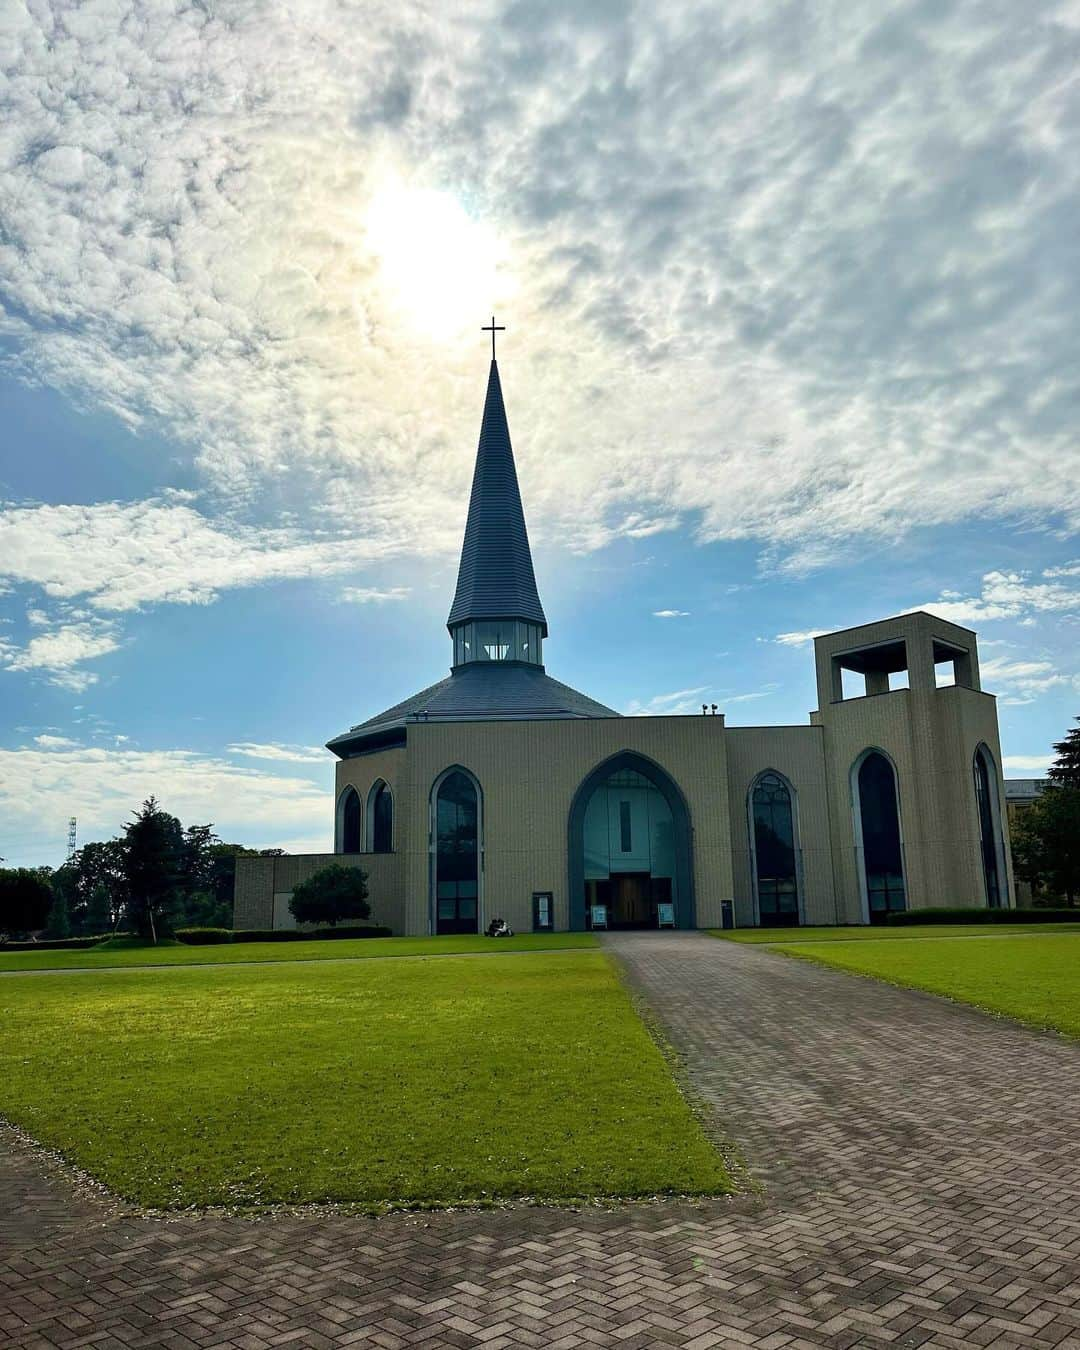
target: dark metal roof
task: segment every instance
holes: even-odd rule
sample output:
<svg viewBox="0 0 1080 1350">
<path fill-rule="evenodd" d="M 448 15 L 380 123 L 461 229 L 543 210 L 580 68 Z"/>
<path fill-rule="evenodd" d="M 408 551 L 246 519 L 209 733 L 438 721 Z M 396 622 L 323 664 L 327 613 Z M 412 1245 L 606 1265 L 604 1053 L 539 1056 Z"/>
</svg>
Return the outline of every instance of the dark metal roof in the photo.
<svg viewBox="0 0 1080 1350">
<path fill-rule="evenodd" d="M 474 619 L 517 618 L 542 625 L 542 635 L 547 637 L 547 624 L 537 589 L 496 361 L 492 359 L 456 590 L 447 626 Z"/>
<path fill-rule="evenodd" d="M 548 676 L 541 667 L 519 662 L 473 662 L 456 668 L 449 677 L 425 689 L 328 742 L 328 748 L 341 756 L 362 747 L 368 740 L 411 722 L 430 722 L 571 719 L 620 716 L 617 712 Z"/>
</svg>

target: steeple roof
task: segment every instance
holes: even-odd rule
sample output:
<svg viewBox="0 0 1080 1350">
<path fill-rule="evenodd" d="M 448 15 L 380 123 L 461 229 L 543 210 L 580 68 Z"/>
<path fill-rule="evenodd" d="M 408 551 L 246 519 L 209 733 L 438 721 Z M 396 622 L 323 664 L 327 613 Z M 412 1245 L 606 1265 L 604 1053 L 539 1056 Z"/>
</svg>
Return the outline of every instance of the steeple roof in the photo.
<svg viewBox="0 0 1080 1350">
<path fill-rule="evenodd" d="M 542 635 L 547 637 L 547 625 L 536 584 L 497 365 L 492 358 L 455 596 L 448 619 L 448 627 L 472 619 L 520 619 L 541 625 Z"/>
</svg>

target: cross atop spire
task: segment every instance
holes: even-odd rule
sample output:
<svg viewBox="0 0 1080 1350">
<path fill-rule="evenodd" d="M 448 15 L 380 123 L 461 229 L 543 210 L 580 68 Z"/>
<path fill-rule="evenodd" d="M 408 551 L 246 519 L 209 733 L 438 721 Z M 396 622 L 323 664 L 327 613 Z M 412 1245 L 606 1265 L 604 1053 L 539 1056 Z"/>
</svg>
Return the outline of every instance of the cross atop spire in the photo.
<svg viewBox="0 0 1080 1350">
<path fill-rule="evenodd" d="M 495 316 L 493 315 L 490 325 L 482 326 L 481 331 L 490 331 L 492 336 L 492 360 L 495 361 L 495 333 L 498 331 L 505 331 L 505 325 L 495 325 Z"/>
</svg>

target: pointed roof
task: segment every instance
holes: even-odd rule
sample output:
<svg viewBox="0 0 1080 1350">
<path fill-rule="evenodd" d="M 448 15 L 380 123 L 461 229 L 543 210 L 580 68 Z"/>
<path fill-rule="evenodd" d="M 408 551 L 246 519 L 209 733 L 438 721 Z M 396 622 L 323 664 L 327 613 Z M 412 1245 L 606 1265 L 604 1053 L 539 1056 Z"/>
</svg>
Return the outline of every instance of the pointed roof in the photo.
<svg viewBox="0 0 1080 1350">
<path fill-rule="evenodd" d="M 541 625 L 543 636 L 547 636 L 546 620 L 537 590 L 497 365 L 493 358 L 490 371 L 456 591 L 447 626 L 474 619 L 520 619 Z"/>
</svg>

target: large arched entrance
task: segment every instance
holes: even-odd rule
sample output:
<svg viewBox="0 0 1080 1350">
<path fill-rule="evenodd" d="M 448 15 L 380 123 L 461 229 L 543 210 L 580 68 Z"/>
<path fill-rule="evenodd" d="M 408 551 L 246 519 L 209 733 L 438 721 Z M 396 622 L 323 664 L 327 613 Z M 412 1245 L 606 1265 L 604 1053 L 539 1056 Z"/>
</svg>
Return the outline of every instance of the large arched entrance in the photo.
<svg viewBox="0 0 1080 1350">
<path fill-rule="evenodd" d="M 675 925 L 683 929 L 696 927 L 691 860 L 691 838 L 689 815 L 683 795 L 667 773 L 647 758 L 626 750 L 597 766 L 581 784 L 570 807 L 568 844 L 570 928 L 588 929 L 593 906 L 604 906 L 609 928 L 654 928 L 671 912 L 661 907 L 672 906 Z"/>
</svg>

